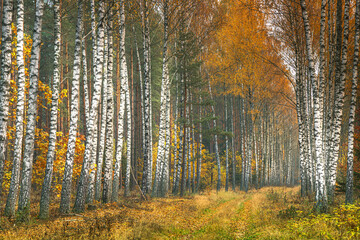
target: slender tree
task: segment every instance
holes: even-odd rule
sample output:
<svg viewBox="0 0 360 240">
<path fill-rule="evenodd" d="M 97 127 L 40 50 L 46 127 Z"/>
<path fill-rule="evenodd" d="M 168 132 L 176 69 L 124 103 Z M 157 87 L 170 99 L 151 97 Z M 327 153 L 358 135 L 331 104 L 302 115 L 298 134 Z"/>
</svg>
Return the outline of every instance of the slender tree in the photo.
<svg viewBox="0 0 360 240">
<path fill-rule="evenodd" d="M 87 130 L 89 134 L 86 140 L 84 158 L 79 180 L 74 208 L 75 212 L 80 212 L 84 211 L 85 207 L 85 195 L 87 187 L 87 183 L 89 176 L 90 165 L 94 142 L 93 141 L 94 137 L 93 135 L 97 126 L 95 119 L 96 119 L 98 109 L 101 95 L 102 84 L 103 68 L 103 64 L 104 48 L 101 46 L 104 46 L 104 25 L 105 3 L 102 1 L 100 1 L 99 10 L 99 18 L 100 20 L 98 28 L 97 44 L 97 48 L 96 57 L 96 69 L 95 80 L 94 84 L 93 89 L 94 90 L 91 104 L 90 115 Z"/>
<path fill-rule="evenodd" d="M 104 180 L 104 185 L 108 184 L 104 188 L 110 189 L 110 191 L 107 191 L 108 197 L 107 197 L 110 202 L 112 182 L 111 180 L 113 168 L 112 169 L 114 155 L 114 151 L 113 146 L 114 142 L 113 137 L 114 139 L 113 128 L 113 120 L 114 116 L 113 111 L 113 56 L 113 35 L 112 37 L 113 29 L 113 23 L 111 19 L 109 19 L 108 30 L 108 51 L 107 74 L 107 105 L 106 128 L 106 143 L 105 150 L 104 171 L 104 175 L 110 175 L 110 177 L 103 178 L 108 180 L 106 183 Z M 110 15 L 112 15 L 112 11 L 110 9 Z"/>
<path fill-rule="evenodd" d="M 315 70 L 313 57 L 311 43 L 311 36 L 309 20 L 306 5 L 305 0 L 301 0 L 300 5 L 301 3 L 302 15 L 303 21 L 305 34 L 306 44 L 306 49 L 308 62 L 309 66 L 310 78 L 312 86 L 313 91 L 312 91 L 314 102 L 314 127 L 315 131 L 316 163 L 316 178 L 317 182 L 316 197 L 317 204 L 316 205 L 316 209 L 323 210 L 327 208 L 327 197 L 325 185 L 325 164 L 323 156 L 322 139 L 321 118 L 320 114 L 321 110 L 319 104 L 319 93 L 318 88 L 315 77 Z"/>
<path fill-rule="evenodd" d="M 120 47 L 120 85 L 121 83 L 120 90 L 120 102 L 118 124 L 118 131 L 116 151 L 116 160 L 114 172 L 114 176 L 112 194 L 112 201 L 118 201 L 118 193 L 120 177 L 121 166 L 121 162 L 123 146 L 124 128 L 124 123 L 126 95 L 126 84 L 128 76 L 126 61 L 125 54 L 125 22 L 124 1 L 121 1 L 120 4 L 119 17 L 120 37 L 119 41 Z"/>
<path fill-rule="evenodd" d="M 350 108 L 349 117 L 348 143 L 347 164 L 347 168 L 346 191 L 346 197 L 345 202 L 349 204 L 353 203 L 353 181 L 354 183 L 353 174 L 354 176 L 353 169 L 354 147 L 354 126 L 356 103 L 357 90 L 358 76 L 359 49 L 360 27 L 360 0 L 356 0 L 355 23 L 355 28 L 354 47 L 353 66 L 351 96 Z"/>
<path fill-rule="evenodd" d="M 151 77 L 150 70 L 151 72 L 150 61 L 150 43 L 149 20 L 149 0 L 143 0 L 142 7 L 143 28 L 144 60 L 144 123 L 145 141 L 144 148 L 145 146 L 144 153 L 143 182 L 142 189 L 144 193 L 150 193 L 152 185 L 152 144 L 151 111 Z"/>
<path fill-rule="evenodd" d="M 158 144 L 158 150 L 157 155 L 155 176 L 153 190 L 153 196 L 159 196 L 159 186 L 162 181 L 164 171 L 166 171 L 164 167 L 165 163 L 166 155 L 166 142 L 168 126 L 169 120 L 170 115 L 168 115 L 168 98 L 169 93 L 168 89 L 169 87 L 168 64 L 168 55 L 167 51 L 168 39 L 168 0 L 163 1 L 164 34 L 163 53 L 162 78 L 161 89 L 160 112 L 159 139 Z"/>
<path fill-rule="evenodd" d="M 23 161 L 21 186 L 20 191 L 18 209 L 19 212 L 23 213 L 24 218 L 29 217 L 30 198 L 31 186 L 32 172 L 34 151 L 35 133 L 37 106 L 38 87 L 39 71 L 40 52 L 41 42 L 42 22 L 42 18 L 44 10 L 44 0 L 40 0 L 36 2 L 35 19 L 33 41 L 30 64 L 30 83 L 28 104 L 27 119 L 24 154 Z"/>
<path fill-rule="evenodd" d="M 52 87 L 52 96 L 51 117 L 50 124 L 49 145 L 48 149 L 47 158 L 44 181 L 42 187 L 39 217 L 42 218 L 47 218 L 49 215 L 49 205 L 50 199 L 51 185 L 53 170 L 53 165 L 56 155 L 55 155 L 57 131 L 58 111 L 59 85 L 60 87 L 60 73 L 61 35 L 61 25 L 60 4 L 60 0 L 54 0 L 54 34 L 55 38 L 54 43 L 54 67 Z"/>
<path fill-rule="evenodd" d="M 17 47 L 16 51 L 17 53 L 16 57 L 18 70 L 18 91 L 17 100 L 16 123 L 16 134 L 14 150 L 14 157 L 13 162 L 11 179 L 9 191 L 5 208 L 5 216 L 15 216 L 15 206 L 18 195 L 20 176 L 20 164 L 22 157 L 23 133 L 24 127 L 23 118 L 24 120 L 25 97 L 25 72 L 24 49 L 24 0 L 17 0 L 17 20 L 16 24 L 17 28 Z M 0 179 L 0 184 L 2 184 L 1 181 Z"/>
<path fill-rule="evenodd" d="M 4 174 L 5 157 L 6 147 L 6 142 L 7 126 L 9 110 L 9 89 L 11 74 L 11 44 L 12 40 L 11 29 L 13 6 L 13 0 L 4 0 L 2 8 L 3 13 L 2 26 L 1 51 L 1 66 L 0 89 L 0 196 L 2 193 L 2 186 Z"/>
</svg>

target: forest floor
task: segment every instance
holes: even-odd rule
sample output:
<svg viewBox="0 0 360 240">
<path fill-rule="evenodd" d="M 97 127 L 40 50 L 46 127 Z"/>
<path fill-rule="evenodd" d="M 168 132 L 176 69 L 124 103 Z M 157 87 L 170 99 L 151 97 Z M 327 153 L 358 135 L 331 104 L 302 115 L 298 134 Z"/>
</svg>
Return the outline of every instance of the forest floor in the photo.
<svg viewBox="0 0 360 240">
<path fill-rule="evenodd" d="M 135 197 L 122 200 L 120 204 L 96 205 L 82 214 L 75 214 L 67 216 L 57 216 L 47 220 L 32 218 L 29 223 L 21 223 L 4 218 L 0 218 L 0 239 L 329 239 L 360 239 L 360 208 L 357 204 L 350 208 L 343 206 L 334 207 L 331 214 L 321 214 L 317 215 L 312 212 L 313 203 L 306 198 L 299 198 L 299 187 L 290 188 L 278 187 L 267 187 L 259 190 L 252 190 L 247 193 L 241 192 L 210 191 L 197 195 L 191 195 L 183 198 L 175 197 L 164 198 L 142 201 Z"/>
</svg>

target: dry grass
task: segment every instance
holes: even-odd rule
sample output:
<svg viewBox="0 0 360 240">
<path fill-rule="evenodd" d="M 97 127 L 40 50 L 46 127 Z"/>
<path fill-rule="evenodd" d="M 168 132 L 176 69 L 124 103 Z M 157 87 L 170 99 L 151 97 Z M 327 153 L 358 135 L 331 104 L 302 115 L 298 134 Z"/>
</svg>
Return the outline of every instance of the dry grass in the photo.
<svg viewBox="0 0 360 240">
<path fill-rule="evenodd" d="M 81 215 L 59 216 L 45 221 L 33 218 L 31 222 L 26 224 L 17 224 L 4 218 L 0 219 L 0 239 L 296 239 L 303 235 L 293 230 L 294 223 L 301 222 L 301 218 L 307 216 L 311 213 L 312 203 L 307 200 L 299 197 L 299 188 L 268 187 L 258 190 L 252 190 L 247 193 L 241 192 L 235 192 L 213 191 L 200 195 L 191 196 L 184 198 L 173 197 L 141 201 L 136 197 L 122 200 L 120 204 L 97 205 L 94 210 L 89 210 Z"/>
</svg>

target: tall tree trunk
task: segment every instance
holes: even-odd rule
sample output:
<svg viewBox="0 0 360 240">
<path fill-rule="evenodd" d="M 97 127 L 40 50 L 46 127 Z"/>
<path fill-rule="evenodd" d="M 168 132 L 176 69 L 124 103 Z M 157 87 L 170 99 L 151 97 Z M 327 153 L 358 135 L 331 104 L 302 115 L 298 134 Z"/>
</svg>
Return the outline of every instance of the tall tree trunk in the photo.
<svg viewBox="0 0 360 240">
<path fill-rule="evenodd" d="M 125 54 L 125 34 L 126 36 L 125 30 L 124 1 L 120 1 L 120 6 L 119 17 L 120 37 L 119 41 L 120 47 L 119 46 L 120 52 L 120 101 L 119 113 L 118 126 L 118 138 L 116 150 L 116 161 L 114 170 L 114 174 L 112 194 L 112 201 L 116 202 L 118 199 L 118 193 L 120 177 L 122 152 L 123 148 L 124 128 L 125 102 L 126 104 L 126 86 L 128 75 Z"/>
<path fill-rule="evenodd" d="M 104 44 L 104 2 L 100 2 L 99 13 L 99 19 L 103 20 L 99 23 L 97 41 L 97 52 L 95 53 L 97 57 L 96 60 L 96 69 L 95 80 L 93 88 L 94 89 L 92 98 L 88 129 L 89 136 L 86 140 L 85 151 L 83 163 L 77 190 L 76 198 L 74 208 L 75 212 L 80 212 L 84 211 L 85 207 L 85 195 L 87 188 L 87 182 L 89 177 L 89 173 L 90 165 L 91 161 L 92 151 L 97 151 L 93 147 L 94 143 L 93 139 L 94 139 L 95 128 L 97 127 L 96 120 L 101 94 L 102 82 L 104 48 L 102 47 Z"/>
<path fill-rule="evenodd" d="M 22 157 L 23 131 L 24 125 L 23 121 L 24 117 L 25 93 L 25 72 L 24 51 L 23 53 L 24 45 L 24 0 L 18 0 L 17 3 L 17 47 L 16 51 L 17 53 L 16 57 L 18 70 L 18 87 L 16 118 L 16 134 L 14 150 L 14 157 L 13 162 L 11 179 L 9 191 L 5 208 L 5 216 L 15 216 L 15 206 L 18 195 L 20 176 L 20 164 Z M 1 179 L 0 184 L 2 184 Z M 1 78 L 5 76 L 3 75 Z M 1 196 L 1 189 L 0 194 Z"/>
<path fill-rule="evenodd" d="M 231 128 L 232 136 L 231 140 L 232 154 L 232 190 L 235 191 L 236 183 L 236 161 L 235 142 L 235 116 L 233 99 L 231 96 L 230 100 L 230 104 L 232 113 L 231 118 Z"/>
<path fill-rule="evenodd" d="M 127 161 L 126 170 L 125 183 L 125 187 L 124 196 L 128 196 L 130 192 L 130 184 L 131 164 L 131 149 L 132 149 L 131 145 L 132 141 L 131 137 L 132 131 L 132 119 L 131 110 L 130 93 L 129 82 L 127 77 L 127 81 L 125 85 L 126 89 L 125 96 L 126 103 L 127 123 Z"/>
<path fill-rule="evenodd" d="M 30 64 L 30 82 L 29 95 L 27 115 L 27 121 L 25 141 L 25 145 L 23 163 L 22 172 L 21 176 L 22 176 L 18 207 L 18 211 L 24 213 L 25 219 L 29 215 L 31 184 L 34 148 L 37 107 L 38 84 L 39 74 L 40 50 L 41 46 L 42 18 L 44 10 L 44 4 L 43 0 L 38 0 L 36 3 L 35 24 L 34 26 L 33 43 Z M 5 24 L 3 22 L 3 30 Z M 7 76 L 3 74 L 4 77 Z M 4 40 L 7 38 L 3 38 Z"/>
<path fill-rule="evenodd" d="M 201 184 L 201 176 L 202 158 L 202 98 L 200 95 L 199 116 L 199 142 L 198 146 L 199 150 L 198 150 L 199 152 L 197 168 L 197 186 L 196 191 L 198 192 L 200 188 Z"/>
<path fill-rule="evenodd" d="M 125 99 L 127 118 L 127 150 L 126 159 L 127 159 L 125 179 L 125 187 L 124 196 L 128 196 L 130 191 L 130 187 L 131 155 L 131 133 L 132 129 L 131 122 L 131 109 L 130 96 L 129 81 L 128 76 L 126 73 L 126 78 L 124 78 L 123 86 L 125 91 Z M 120 12 L 120 19 L 122 30 L 121 29 L 122 39 L 123 41 L 121 47 L 124 53 L 124 55 L 122 59 L 124 61 L 122 65 L 123 68 L 127 70 L 127 66 L 125 56 L 125 12 L 124 8 L 125 6 L 125 2 L 122 2 L 122 9 Z"/>
<path fill-rule="evenodd" d="M 65 166 L 63 181 L 62 186 L 60 208 L 61 213 L 69 213 L 70 209 L 70 201 L 73 169 L 75 150 L 76 138 L 78 125 L 79 111 L 79 102 L 78 98 L 79 90 L 80 73 L 81 63 L 81 44 L 82 40 L 83 20 L 83 0 L 78 0 L 78 14 L 76 30 L 75 43 L 74 63 L 73 72 L 73 76 L 71 94 L 71 117 L 67 150 Z"/>
<path fill-rule="evenodd" d="M 175 110 L 174 129 L 174 156 L 173 175 L 173 190 L 175 185 L 178 168 L 177 160 L 178 160 L 178 123 L 177 125 L 178 117 L 178 97 L 179 99 L 178 92 L 178 82 L 176 81 L 176 94 L 175 99 L 176 97 L 174 109 Z M 175 79 L 177 80 L 179 79 Z"/>
<path fill-rule="evenodd" d="M 9 110 L 9 89 L 11 74 L 11 48 L 12 38 L 11 29 L 13 6 L 13 0 L 3 0 L 2 16 L 2 27 L 1 50 L 1 67 L 0 90 L 0 197 L 2 193 L 2 186 L 4 174 L 5 157 L 6 148 L 7 148 L 6 144 L 7 126 Z M 34 65 L 35 58 L 32 63 L 34 68 L 38 65 Z"/>
<path fill-rule="evenodd" d="M 93 156 L 90 167 L 89 179 L 87 196 L 86 203 L 92 203 L 94 199 L 100 199 L 101 193 L 101 187 L 95 186 L 101 181 L 102 175 L 103 166 L 106 141 L 107 136 L 106 135 L 107 130 L 106 126 L 107 122 L 107 113 L 108 105 L 107 107 L 108 89 L 108 81 L 107 76 L 108 72 L 108 32 L 105 26 L 104 33 L 104 46 L 100 46 L 104 48 L 104 67 L 102 79 L 102 94 L 101 105 L 101 114 L 97 117 L 99 122 L 101 120 L 99 131 L 99 135 L 95 134 L 94 139 L 94 144 L 98 143 L 98 147 L 92 152 Z M 97 136 L 99 136 L 99 143 L 97 140 Z M 96 156 L 96 151 L 99 153 Z"/>
<path fill-rule="evenodd" d="M 229 150 L 228 136 L 226 134 L 225 138 L 226 154 L 225 158 L 226 166 L 226 176 L 225 187 L 225 191 L 228 191 L 229 185 Z M 224 97 L 225 109 L 225 131 L 228 132 L 228 111 L 227 96 Z"/>
<path fill-rule="evenodd" d="M 180 196 L 182 196 L 185 194 L 186 186 L 186 161 L 187 147 L 187 143 L 186 141 L 187 137 L 186 132 L 187 126 L 186 128 L 187 110 L 187 87 L 186 80 L 182 75 L 182 80 L 184 83 L 184 96 L 183 100 L 184 104 L 183 109 L 183 120 L 184 118 L 182 137 L 182 145 L 181 158 L 182 156 L 181 165 L 181 183 Z"/>
<path fill-rule="evenodd" d="M 332 138 L 333 142 L 333 149 L 329 164 L 330 171 L 329 176 L 328 189 L 329 200 L 332 201 L 334 197 L 336 178 L 336 173 L 337 165 L 339 158 L 341 126 L 343 115 L 343 111 L 345 92 L 346 69 L 347 61 L 348 42 L 349 34 L 349 16 L 350 0 L 345 0 L 344 15 L 344 19 L 342 47 L 341 55 L 340 72 L 340 77 L 338 78 L 335 77 L 335 92 L 334 117 L 334 125 Z"/>
<path fill-rule="evenodd" d="M 166 156 L 166 141 L 167 137 L 166 135 L 168 130 L 168 126 L 170 115 L 167 108 L 168 107 L 169 87 L 168 65 L 167 61 L 168 61 L 167 53 L 168 37 L 168 0 L 165 0 L 163 4 L 164 29 L 164 34 L 163 57 L 163 62 L 161 90 L 160 109 L 159 139 L 156 165 L 156 169 L 153 190 L 153 196 L 158 196 L 162 193 L 159 192 L 159 185 L 162 181 L 164 171 L 166 171 L 164 168 Z"/>
<path fill-rule="evenodd" d="M 144 193 L 150 193 L 152 185 L 152 142 L 151 105 L 151 84 L 150 49 L 150 44 L 149 21 L 149 11 L 148 0 L 143 0 L 143 4 L 142 15 L 143 21 L 144 55 L 144 123 L 145 141 L 144 148 L 144 159 L 143 180 L 143 184 L 142 189 Z"/>
<path fill-rule="evenodd" d="M 144 143 L 145 138 L 144 117 L 144 92 L 143 87 L 144 89 L 143 82 L 143 74 L 141 66 L 141 60 L 139 52 L 139 49 L 135 33 L 135 28 L 133 27 L 134 36 L 136 49 L 137 62 L 139 74 L 140 95 L 141 109 L 141 143 L 142 151 L 144 151 L 145 146 L 144 148 L 145 141 Z"/>
<path fill-rule="evenodd" d="M 195 159 L 195 140 L 195 130 L 194 121 L 193 102 L 192 93 L 191 95 L 191 120 L 192 138 L 192 186 L 192 193 L 195 193 Z"/>
<path fill-rule="evenodd" d="M 220 160 L 218 142 L 218 137 L 216 133 L 214 135 L 215 153 L 217 164 L 217 191 L 220 191 L 221 185 L 221 171 Z M 213 105 L 211 105 L 211 107 L 213 114 L 213 128 L 216 129 L 216 120 L 215 109 Z M 211 99 L 213 100 L 213 99 L 210 82 L 209 80 L 208 85 Z"/>
<path fill-rule="evenodd" d="M 169 179 L 170 169 L 169 169 L 171 161 L 168 160 L 170 160 L 170 156 L 171 136 L 171 132 L 170 127 L 171 129 L 170 118 L 170 111 L 171 107 L 170 102 L 170 84 L 169 82 L 167 89 L 167 104 L 166 129 L 166 134 L 165 145 L 166 143 L 165 150 L 165 154 L 164 167 L 163 167 L 161 176 L 160 195 L 161 197 L 165 197 L 166 193 L 168 192 L 169 186 Z"/>
<path fill-rule="evenodd" d="M 354 175 L 353 170 L 354 146 L 354 125 L 356 105 L 357 88 L 358 78 L 358 73 L 359 51 L 360 25 L 360 0 L 356 0 L 355 24 L 354 50 L 353 65 L 352 85 L 350 106 L 349 119 L 348 142 L 347 165 L 347 169 L 346 192 L 346 197 L 345 201 L 348 205 L 353 203 L 353 180 L 354 182 L 353 175 Z"/>
<path fill-rule="evenodd" d="M 247 128 L 247 142 L 246 140 L 247 146 L 247 154 L 245 168 L 245 189 L 246 193 L 249 190 L 251 178 L 252 170 L 252 166 L 253 146 L 252 142 L 253 138 L 253 129 L 252 112 L 253 108 L 252 91 L 249 86 L 248 92 L 249 90 L 249 98 L 248 102 L 249 108 L 246 115 L 247 115 L 247 120 L 246 124 Z"/>
<path fill-rule="evenodd" d="M 58 111 L 59 86 L 60 84 L 60 59 L 61 29 L 60 1 L 60 0 L 54 0 L 54 37 L 55 35 L 54 44 L 54 66 L 52 88 L 52 99 L 50 127 L 49 140 L 49 144 L 47 156 L 47 160 L 44 179 L 42 187 L 39 217 L 42 218 L 47 218 L 49 215 L 49 207 L 51 187 L 52 178 L 53 170 L 53 164 L 56 157 L 55 151 L 56 147 Z M 21 145 L 19 147 L 21 150 Z"/>
<path fill-rule="evenodd" d="M 105 157 L 104 162 L 104 189 L 108 190 L 104 192 L 103 198 L 104 202 L 109 202 L 111 199 L 112 188 L 113 158 L 114 149 L 113 148 L 114 141 L 113 132 L 113 120 L 114 116 L 113 111 L 113 107 L 114 103 L 113 98 L 113 31 L 113 22 L 111 18 L 109 18 L 108 27 L 108 49 L 107 74 L 106 78 L 107 80 L 107 98 L 106 133 Z M 109 15 L 112 16 L 112 12 L 110 9 Z M 100 169 L 97 173 L 98 174 L 100 173 Z"/>
<path fill-rule="evenodd" d="M 304 26 L 305 35 L 306 41 L 306 49 L 309 67 L 310 77 L 312 85 L 313 92 L 314 106 L 314 123 L 315 137 L 316 159 L 316 178 L 317 182 L 316 187 L 316 205 L 317 209 L 322 210 L 327 209 L 327 197 L 325 185 L 325 164 L 323 156 L 323 147 L 322 136 L 321 111 L 319 104 L 319 93 L 316 81 L 314 64 L 312 52 L 311 41 L 311 33 L 310 26 L 305 0 L 301 0 L 302 15 Z"/>
</svg>

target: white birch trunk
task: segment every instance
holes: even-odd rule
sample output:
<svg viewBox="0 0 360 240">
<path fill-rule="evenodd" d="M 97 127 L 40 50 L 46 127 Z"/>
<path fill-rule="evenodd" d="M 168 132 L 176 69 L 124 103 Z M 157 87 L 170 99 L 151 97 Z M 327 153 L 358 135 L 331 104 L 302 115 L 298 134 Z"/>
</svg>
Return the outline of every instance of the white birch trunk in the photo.
<svg viewBox="0 0 360 240">
<path fill-rule="evenodd" d="M 104 160 L 105 147 L 106 141 L 106 133 L 107 111 L 108 105 L 107 107 L 108 89 L 107 82 L 108 82 L 107 78 L 108 52 L 108 43 L 107 30 L 105 25 L 104 32 L 104 49 L 104 62 L 103 67 L 104 65 L 102 80 L 103 81 L 102 86 L 102 94 L 101 105 L 101 115 L 98 116 L 98 120 L 99 122 L 101 117 L 101 123 L 99 131 L 99 135 L 95 134 L 94 139 L 94 146 L 96 146 L 97 142 L 96 136 L 99 136 L 99 142 L 98 146 L 93 152 L 93 156 L 91 161 L 89 177 L 88 189 L 86 203 L 92 203 L 94 199 L 100 199 L 101 192 L 95 191 L 99 188 L 95 183 L 99 183 L 102 176 L 102 172 Z M 98 148 L 98 155 L 95 154 Z M 101 186 L 99 190 L 101 191 Z"/>
<path fill-rule="evenodd" d="M 167 114 L 166 121 L 167 119 L 166 126 L 166 138 L 165 157 L 164 166 L 162 174 L 161 184 L 160 191 L 160 196 L 164 198 L 169 189 L 169 175 L 170 173 L 169 168 L 169 164 L 171 163 L 170 159 L 171 131 L 170 132 L 171 125 L 170 120 L 171 114 L 170 110 L 171 108 L 170 97 L 171 93 L 170 88 L 170 84 L 169 82 L 167 89 Z"/>
<path fill-rule="evenodd" d="M 221 171 L 220 160 L 218 143 L 218 139 L 217 134 L 214 134 L 214 138 L 215 152 L 217 164 L 217 191 L 220 191 L 221 185 Z M 216 129 L 216 120 L 215 109 L 213 105 L 211 105 L 211 109 L 213 113 L 213 128 Z M 214 100 L 213 99 L 210 82 L 209 80 L 208 84 L 210 96 L 212 100 Z"/>
<path fill-rule="evenodd" d="M 18 195 L 20 176 L 20 164 L 22 157 L 23 131 L 24 125 L 23 121 L 24 117 L 25 91 L 25 71 L 24 54 L 23 50 L 24 46 L 24 0 L 17 0 L 17 21 L 16 25 L 17 29 L 17 47 L 16 51 L 17 53 L 16 58 L 18 70 L 18 87 L 16 118 L 16 134 L 14 150 L 14 157 L 13 162 L 11 179 L 9 191 L 5 208 L 5 216 L 15 216 L 15 206 Z"/>
<path fill-rule="evenodd" d="M 95 128 L 97 127 L 96 118 L 98 110 L 101 94 L 102 82 L 103 64 L 103 60 L 104 50 L 102 46 L 104 45 L 104 23 L 105 22 L 101 21 L 98 28 L 97 47 L 96 57 L 96 69 L 95 80 L 93 88 L 94 90 L 91 105 L 90 115 L 89 119 L 88 130 L 87 130 L 89 134 L 86 140 L 86 144 L 84 158 L 80 178 L 77 189 L 77 192 L 74 209 L 76 212 L 80 212 L 84 211 L 85 207 L 85 196 L 87 188 L 87 184 L 89 176 L 89 171 L 91 162 L 91 158 L 93 149 Z M 99 13 L 99 19 L 104 19 L 104 2 L 100 2 Z"/>
<path fill-rule="evenodd" d="M 34 149 L 37 106 L 38 81 L 39 77 L 40 46 L 41 44 L 42 18 L 44 10 L 44 4 L 43 0 L 38 0 L 36 3 L 36 8 L 34 29 L 32 50 L 30 64 L 30 82 L 29 95 L 27 117 L 27 121 L 24 152 L 22 172 L 21 176 L 22 176 L 18 208 L 18 212 L 23 212 L 25 217 L 27 217 L 29 213 L 30 201 L 31 184 L 33 161 Z"/>
<path fill-rule="evenodd" d="M 104 171 L 104 189 L 108 190 L 105 192 L 103 197 L 104 202 L 108 202 L 111 201 L 112 193 L 112 180 L 114 152 L 113 146 L 114 146 L 113 120 L 114 116 L 113 112 L 114 106 L 113 108 L 114 103 L 113 96 L 113 38 L 112 34 L 113 23 L 111 19 L 109 19 L 108 36 L 108 52 L 107 73 L 107 104 L 106 127 L 106 144 L 105 148 Z M 112 15 L 112 11 L 110 9 L 110 16 Z M 98 173 L 101 171 L 99 169 Z"/>
<path fill-rule="evenodd" d="M 54 43 L 54 66 L 52 88 L 52 97 L 51 116 L 50 123 L 49 144 L 47 156 L 47 160 L 44 179 L 42 187 L 39 217 L 42 218 L 47 218 L 49 215 L 49 207 L 51 187 L 52 178 L 53 170 L 53 164 L 56 157 L 56 139 L 58 115 L 58 104 L 60 81 L 60 65 L 61 43 L 61 25 L 60 4 L 60 0 L 55 0 L 54 3 L 54 34 L 55 38 Z"/>
<path fill-rule="evenodd" d="M 316 205 L 319 210 L 325 209 L 327 206 L 327 196 L 325 186 L 325 162 L 323 156 L 323 151 L 321 115 L 321 110 L 319 104 L 319 95 L 318 88 L 316 83 L 314 63 L 313 59 L 311 43 L 311 33 L 308 15 L 305 0 L 301 0 L 302 15 L 304 26 L 305 35 L 306 41 L 306 49 L 309 66 L 310 77 L 312 85 L 313 92 L 314 106 L 314 123 L 315 137 L 316 159 Z"/>
<path fill-rule="evenodd" d="M 125 184 L 125 188 L 124 195 L 127 196 L 129 195 L 130 191 L 131 157 L 131 133 L 132 129 L 131 122 L 131 109 L 130 96 L 129 81 L 127 71 L 127 67 L 125 55 L 125 39 L 126 35 L 125 30 L 125 3 L 123 0 L 122 2 L 120 14 L 120 24 L 122 37 L 121 38 L 122 42 L 120 43 L 121 53 L 122 55 L 121 59 L 122 63 L 122 67 L 126 72 L 127 73 L 123 76 L 127 76 L 123 79 L 122 85 L 125 92 L 125 97 L 124 99 L 126 107 L 127 121 L 127 146 L 126 163 Z"/>
<path fill-rule="evenodd" d="M 349 34 L 349 16 L 350 0 L 345 0 L 344 15 L 343 38 L 341 56 L 340 74 L 340 78 L 336 78 L 335 81 L 336 90 L 335 94 L 334 117 L 334 125 L 332 138 L 333 144 L 332 156 L 330 156 L 329 169 L 330 167 L 329 174 L 328 190 L 329 200 L 332 201 L 334 197 L 336 179 L 336 175 L 337 165 L 339 161 L 340 140 L 342 117 L 343 119 L 343 111 L 345 92 L 346 69 L 347 61 L 348 42 Z"/>
<path fill-rule="evenodd" d="M 82 27 L 83 29 L 83 0 L 78 0 L 78 12 L 76 29 L 75 40 L 75 47 L 74 60 L 73 75 L 71 91 L 71 107 L 70 124 L 69 135 L 66 158 L 64 174 L 62 186 L 60 208 L 60 213 L 70 213 L 70 204 L 71 190 L 73 169 L 75 150 L 76 138 L 78 125 L 79 113 L 79 85 L 80 81 L 81 59 Z"/>
<path fill-rule="evenodd" d="M 123 146 L 124 130 L 124 117 L 125 113 L 126 93 L 126 87 L 128 75 L 126 62 L 125 55 L 125 35 L 126 37 L 125 28 L 124 3 L 122 0 L 120 3 L 119 19 L 120 33 L 119 45 L 120 43 L 120 85 L 121 83 L 120 90 L 120 105 L 119 109 L 118 130 L 118 137 L 116 151 L 116 161 L 114 171 L 114 176 L 112 190 L 112 201 L 116 202 L 118 199 L 118 194 L 120 177 L 121 167 L 121 162 Z"/>
<path fill-rule="evenodd" d="M 144 159 L 143 180 L 143 184 L 142 188 L 144 193 L 150 193 L 152 184 L 152 142 L 151 105 L 151 77 L 150 73 L 151 69 L 150 64 L 150 35 L 149 30 L 148 5 L 148 1 L 144 0 L 143 3 L 142 15 L 143 19 L 143 23 L 144 53 L 144 124 L 145 140 Z"/>
<path fill-rule="evenodd" d="M 228 191 L 229 185 L 229 150 L 228 136 L 226 134 L 225 139 L 225 143 L 226 151 L 225 155 L 226 171 L 225 191 Z M 227 100 L 227 96 L 224 97 L 225 107 L 225 131 L 228 132 L 228 111 Z"/>
<path fill-rule="evenodd" d="M 236 160 L 235 143 L 235 124 L 234 119 L 235 115 L 234 108 L 233 98 L 230 98 L 231 102 L 231 109 L 232 113 L 231 118 L 231 128 L 232 136 L 231 140 L 232 154 L 232 190 L 235 191 L 236 183 Z"/>
<path fill-rule="evenodd" d="M 353 170 L 354 148 L 354 125 L 356 105 L 357 90 L 358 76 L 359 49 L 360 27 L 360 0 L 356 0 L 355 24 L 354 50 L 353 64 L 352 85 L 350 106 L 349 119 L 348 141 L 347 164 L 347 169 L 346 192 L 346 197 L 345 201 L 348 205 L 353 203 L 353 187 L 354 183 L 353 174 L 354 176 Z"/>
<path fill-rule="evenodd" d="M 161 183 L 163 178 L 164 168 L 166 156 L 166 142 L 168 127 L 169 119 L 170 115 L 168 115 L 168 110 L 169 81 L 167 61 L 168 61 L 167 55 L 168 35 L 168 0 L 165 0 L 163 4 L 164 4 L 163 10 L 164 24 L 164 35 L 163 56 L 161 92 L 160 107 L 160 116 L 159 133 L 158 150 L 157 155 L 155 176 L 152 196 L 158 196 L 162 194 L 159 191 L 159 186 Z"/>
<path fill-rule="evenodd" d="M 11 74 L 11 48 L 12 38 L 11 29 L 13 6 L 13 0 L 3 0 L 3 4 L 2 9 L 3 13 L 2 26 L 1 51 L 1 66 L 0 89 L 0 196 L 2 193 L 2 185 L 4 174 L 5 154 L 7 146 L 6 145 L 7 125 L 9 110 L 9 90 Z M 36 59 L 32 60 L 35 61 Z"/>
</svg>

